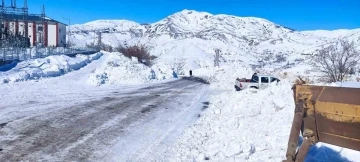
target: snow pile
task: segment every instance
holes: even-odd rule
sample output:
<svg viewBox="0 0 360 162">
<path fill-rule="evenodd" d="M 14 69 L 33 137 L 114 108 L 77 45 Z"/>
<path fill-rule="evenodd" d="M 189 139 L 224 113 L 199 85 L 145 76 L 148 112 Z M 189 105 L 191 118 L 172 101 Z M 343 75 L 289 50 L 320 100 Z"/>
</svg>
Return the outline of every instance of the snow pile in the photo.
<svg viewBox="0 0 360 162">
<path fill-rule="evenodd" d="M 346 81 L 342 82 L 332 82 L 332 83 L 318 82 L 310 85 L 325 86 L 340 87 L 356 88 L 360 88 L 360 82 L 350 81 Z"/>
<path fill-rule="evenodd" d="M 234 85 L 236 78 L 251 78 L 251 77 L 254 72 L 250 67 L 243 66 L 239 65 L 224 65 L 224 66 L 208 68 L 202 68 L 193 70 L 193 75 L 202 78 L 206 80 L 210 83 L 211 88 L 226 90 L 232 90 L 234 89 Z"/>
<path fill-rule="evenodd" d="M 289 75 L 285 76 L 281 75 L 285 72 L 278 70 L 280 71 L 275 71 L 264 69 L 253 69 L 252 67 L 241 64 L 237 64 L 233 63 L 235 64 L 225 64 L 219 67 L 201 68 L 193 70 L 193 75 L 204 79 L 211 83 L 211 88 L 225 90 L 234 90 L 234 85 L 236 78 L 246 78 L 250 79 L 255 72 L 262 74 L 268 74 L 278 78 L 281 80 L 284 79 L 294 82 L 296 78 L 297 75 Z"/>
<path fill-rule="evenodd" d="M 99 59 L 102 55 L 102 53 L 98 53 L 91 55 L 78 55 L 75 57 L 69 57 L 65 55 L 58 55 L 50 56 L 43 58 L 29 60 L 18 63 L 15 67 L 5 72 L 0 72 L 0 83 L 10 83 L 22 81 L 38 79 L 44 77 L 54 77 L 62 75 L 74 70 L 78 70 L 94 60 Z"/>
<path fill-rule="evenodd" d="M 196 123 L 187 131 L 178 144 L 171 148 L 175 157 L 170 157 L 176 159 L 175 161 L 273 161 L 277 162 L 283 160 L 286 152 L 288 138 L 293 117 L 294 105 L 291 88 L 292 84 L 287 81 L 282 81 L 277 84 L 273 83 L 268 89 L 258 91 L 250 90 L 245 90 L 241 92 L 227 92 L 213 97 L 212 102 L 209 107 L 204 112 Z"/>
<path fill-rule="evenodd" d="M 104 52 L 104 55 L 106 55 L 106 59 L 102 65 L 93 71 L 89 76 L 88 82 L 93 85 L 112 84 L 136 84 L 166 79 L 172 78 L 172 73 L 167 69 L 163 69 L 155 67 L 153 69 L 140 63 L 138 63 L 137 59 L 135 60 L 130 59 L 117 52 L 111 53 Z M 161 70 L 166 70 L 164 71 Z"/>
<path fill-rule="evenodd" d="M 335 82 L 336 86 L 345 87 L 360 88 L 360 82 L 336 82 L 336 84 Z"/>
</svg>

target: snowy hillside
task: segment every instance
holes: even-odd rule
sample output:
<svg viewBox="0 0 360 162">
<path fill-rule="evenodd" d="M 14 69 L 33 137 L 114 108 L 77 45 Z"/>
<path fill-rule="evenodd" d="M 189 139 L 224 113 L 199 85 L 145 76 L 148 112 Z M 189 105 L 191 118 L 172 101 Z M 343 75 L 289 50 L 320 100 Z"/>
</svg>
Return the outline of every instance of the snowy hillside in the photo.
<svg viewBox="0 0 360 162">
<path fill-rule="evenodd" d="M 95 39 L 97 31 L 101 31 L 104 43 L 108 44 L 112 44 L 114 45 L 119 43 L 132 38 L 141 37 L 146 29 L 141 25 L 131 21 L 125 20 L 99 20 L 91 22 L 80 25 L 75 25 L 71 26 L 71 31 L 72 35 L 71 40 L 77 45 L 81 46 L 85 46 L 86 44 L 93 43 L 97 41 L 97 39 Z"/>
<path fill-rule="evenodd" d="M 221 50 L 221 65 L 232 63 L 255 68 L 261 66 L 266 68 L 267 64 L 270 72 L 284 67 L 289 68 L 296 64 L 304 64 L 305 56 L 300 55 L 303 53 L 311 53 L 325 44 L 328 44 L 340 37 L 345 37 L 360 43 L 360 29 L 327 31 L 320 30 L 316 31 L 296 31 L 264 19 L 252 17 L 240 17 L 221 14 L 215 15 L 205 12 L 201 12 L 190 10 L 183 10 L 152 24 L 139 24 L 135 22 L 124 20 L 99 20 L 80 25 L 71 26 L 72 40 L 77 45 L 81 46 L 97 41 L 97 37 L 94 31 L 101 31 L 103 43 L 116 47 L 120 44 L 131 44 L 142 43 L 151 47 L 151 54 L 158 56 L 157 63 L 170 67 L 179 62 L 185 62 L 185 70 L 211 67 L 214 63 L 214 49 L 217 48 Z"/>
<path fill-rule="evenodd" d="M 348 37 L 353 38 L 357 38 L 359 41 L 360 35 L 360 29 L 349 30 L 343 29 L 338 29 L 340 30 L 335 30 L 331 31 L 323 30 L 305 31 L 301 32 L 304 33 L 306 33 L 323 37 L 332 38 Z M 356 42 L 356 39 L 355 40 Z"/>
</svg>

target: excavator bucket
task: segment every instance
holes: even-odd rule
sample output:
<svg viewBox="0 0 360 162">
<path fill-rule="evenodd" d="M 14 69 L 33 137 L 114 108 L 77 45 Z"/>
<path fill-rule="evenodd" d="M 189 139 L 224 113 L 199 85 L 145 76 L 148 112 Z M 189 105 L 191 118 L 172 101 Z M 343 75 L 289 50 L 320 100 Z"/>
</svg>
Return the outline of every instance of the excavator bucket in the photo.
<svg viewBox="0 0 360 162">
<path fill-rule="evenodd" d="M 288 143 L 288 147 L 286 155 L 287 160 L 283 161 L 303 161 L 310 146 L 315 143 L 320 142 L 336 145 L 342 147 L 360 151 L 360 88 L 333 87 L 325 86 L 303 85 L 294 85 L 293 89 L 295 104 L 295 112 L 292 126 Z M 302 146 L 297 150 L 297 144 L 300 132 L 304 139 Z"/>
</svg>

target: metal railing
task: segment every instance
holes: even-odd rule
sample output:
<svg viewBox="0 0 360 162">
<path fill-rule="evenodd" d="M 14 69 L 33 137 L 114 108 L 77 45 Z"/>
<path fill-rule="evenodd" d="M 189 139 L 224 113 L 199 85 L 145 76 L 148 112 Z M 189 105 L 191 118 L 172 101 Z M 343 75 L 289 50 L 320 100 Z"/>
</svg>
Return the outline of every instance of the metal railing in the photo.
<svg viewBox="0 0 360 162">
<path fill-rule="evenodd" d="M 6 47 L 4 48 L 0 48 L 0 58 L 3 62 L 14 61 L 12 60 L 21 61 L 37 58 L 43 58 L 48 56 L 57 55 L 63 55 L 74 56 L 78 54 L 93 54 L 100 51 L 100 50 L 95 48 L 79 47 L 73 47 L 69 48 L 63 47 L 40 47 L 42 48 L 37 47 L 27 48 Z"/>
</svg>

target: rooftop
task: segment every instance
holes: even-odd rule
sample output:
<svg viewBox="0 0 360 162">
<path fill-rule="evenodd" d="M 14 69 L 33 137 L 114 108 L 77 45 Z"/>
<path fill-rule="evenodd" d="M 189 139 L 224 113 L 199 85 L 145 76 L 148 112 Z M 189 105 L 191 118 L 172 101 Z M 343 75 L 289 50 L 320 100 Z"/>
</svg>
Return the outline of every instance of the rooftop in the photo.
<svg viewBox="0 0 360 162">
<path fill-rule="evenodd" d="M 11 20 L 16 20 L 23 21 L 24 19 L 24 15 L 14 14 L 4 14 L 4 18 L 2 19 Z M 27 21 L 34 21 L 39 22 L 37 21 L 42 21 L 41 16 L 42 15 L 29 14 L 27 17 Z M 45 17 L 44 21 L 56 23 L 60 23 L 66 25 L 67 25 L 67 24 L 60 22 L 45 16 Z"/>
</svg>

